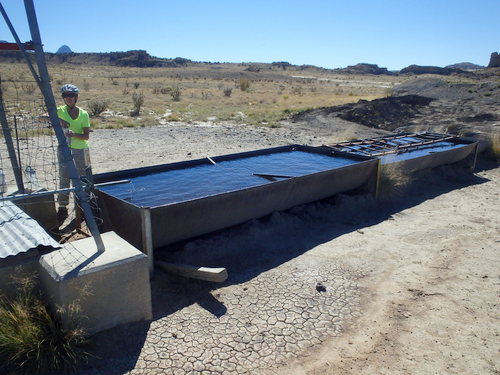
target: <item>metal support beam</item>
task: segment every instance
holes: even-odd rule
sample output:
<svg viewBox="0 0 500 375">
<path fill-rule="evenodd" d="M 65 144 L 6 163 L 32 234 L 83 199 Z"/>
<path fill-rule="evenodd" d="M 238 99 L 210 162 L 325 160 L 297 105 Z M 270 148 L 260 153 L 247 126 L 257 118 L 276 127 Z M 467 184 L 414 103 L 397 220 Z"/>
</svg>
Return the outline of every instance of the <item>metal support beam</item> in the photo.
<svg viewBox="0 0 500 375">
<path fill-rule="evenodd" d="M 152 234 L 151 215 L 151 208 L 147 207 L 140 208 L 141 220 L 142 245 L 143 251 L 148 257 L 148 265 L 151 279 L 154 275 L 154 254 Z"/>
<path fill-rule="evenodd" d="M 2 129 L 8 152 L 9 157 L 14 174 L 18 191 L 24 193 L 24 186 L 22 180 L 22 174 L 16 154 L 7 118 L 3 100 L 3 92 L 1 86 L 1 79 L 0 82 L 0 122 Z"/>
<path fill-rule="evenodd" d="M 90 206 L 88 194 L 85 192 L 76 167 L 59 119 L 57 115 L 57 109 L 51 86 L 43 49 L 37 20 L 33 2 L 32 0 L 25 0 L 24 2 L 28 21 L 32 38 L 32 42 L 35 50 L 35 57 L 38 68 L 38 75 L 34 74 L 35 79 L 39 78 L 39 85 L 43 95 L 51 123 L 56 135 L 63 158 L 63 161 L 66 165 L 75 190 L 77 198 L 82 208 L 86 221 L 88 227 L 96 243 L 99 252 L 104 252 L 104 244 Z"/>
</svg>

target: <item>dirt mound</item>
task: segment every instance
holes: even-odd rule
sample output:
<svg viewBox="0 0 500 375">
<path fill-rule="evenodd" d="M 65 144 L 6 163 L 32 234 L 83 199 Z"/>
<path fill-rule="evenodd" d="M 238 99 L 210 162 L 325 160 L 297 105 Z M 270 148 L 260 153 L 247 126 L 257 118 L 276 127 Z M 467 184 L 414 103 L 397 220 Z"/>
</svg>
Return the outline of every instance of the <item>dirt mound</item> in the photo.
<svg viewBox="0 0 500 375">
<path fill-rule="evenodd" d="M 393 95 L 421 95 L 437 99 L 449 101 L 473 101 L 479 104 L 491 104 L 500 102 L 500 85 L 494 80 L 489 81 L 467 82 L 450 82 L 437 78 L 424 78 L 406 82 L 395 87 L 393 90 Z"/>
<path fill-rule="evenodd" d="M 500 126 L 500 110 L 498 106 L 500 99 L 500 86 L 498 79 L 500 75 L 500 69 L 486 69 L 473 73 L 475 79 L 459 80 L 449 80 L 427 77 L 409 81 L 394 87 L 392 97 L 368 101 L 362 100 L 358 102 L 339 106 L 323 108 L 303 112 L 294 116 L 292 120 L 298 123 L 306 123 L 310 126 L 319 123 L 326 129 L 330 129 L 340 121 L 347 123 L 354 123 L 366 126 L 368 130 L 385 131 L 429 131 L 449 133 L 463 136 L 480 137 L 488 137 L 498 133 Z"/>
<path fill-rule="evenodd" d="M 303 112 L 292 117 L 294 121 L 303 121 L 314 112 L 314 115 L 321 115 L 333 118 L 337 117 L 347 121 L 353 122 L 374 128 L 382 129 L 392 131 L 398 128 L 420 113 L 420 108 L 427 106 L 435 99 L 418 95 L 404 95 L 372 100 L 372 101 L 361 100 L 356 103 L 351 103 L 343 105 Z"/>
</svg>

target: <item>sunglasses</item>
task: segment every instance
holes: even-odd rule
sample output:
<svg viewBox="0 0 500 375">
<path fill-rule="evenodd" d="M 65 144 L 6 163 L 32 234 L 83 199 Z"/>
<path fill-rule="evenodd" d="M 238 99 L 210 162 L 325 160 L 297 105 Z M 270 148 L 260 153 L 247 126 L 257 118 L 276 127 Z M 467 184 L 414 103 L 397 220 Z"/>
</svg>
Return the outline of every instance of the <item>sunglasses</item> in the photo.
<svg viewBox="0 0 500 375">
<path fill-rule="evenodd" d="M 72 98 L 77 96 L 77 94 L 73 93 L 63 93 L 62 96 L 64 98 L 70 97 Z"/>
</svg>

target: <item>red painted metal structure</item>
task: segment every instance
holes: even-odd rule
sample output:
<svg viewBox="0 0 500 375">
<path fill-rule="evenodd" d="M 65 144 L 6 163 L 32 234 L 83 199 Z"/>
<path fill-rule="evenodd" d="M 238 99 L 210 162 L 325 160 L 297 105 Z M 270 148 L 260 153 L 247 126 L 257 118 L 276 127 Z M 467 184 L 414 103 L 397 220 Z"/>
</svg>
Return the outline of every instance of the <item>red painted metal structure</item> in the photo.
<svg viewBox="0 0 500 375">
<path fill-rule="evenodd" d="M 19 51 L 20 51 L 20 49 L 17 43 L 0 42 L 0 50 Z M 22 44 L 25 50 L 35 50 L 34 46 L 32 42 L 27 42 Z"/>
</svg>

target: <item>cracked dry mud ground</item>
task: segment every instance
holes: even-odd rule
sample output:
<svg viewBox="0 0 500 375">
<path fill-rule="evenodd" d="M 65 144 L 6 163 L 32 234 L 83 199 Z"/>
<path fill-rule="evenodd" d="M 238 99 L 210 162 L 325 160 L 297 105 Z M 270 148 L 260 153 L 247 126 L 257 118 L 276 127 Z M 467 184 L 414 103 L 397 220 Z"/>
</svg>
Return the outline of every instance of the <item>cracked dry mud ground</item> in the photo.
<svg viewBox="0 0 500 375">
<path fill-rule="evenodd" d="M 100 371 L 96 368 L 83 373 L 90 374 L 126 373 L 135 374 L 180 374 L 203 373 L 214 374 L 253 373 L 258 369 L 273 367 L 285 364 L 288 359 L 296 357 L 306 349 L 320 344 L 330 337 L 340 335 L 346 324 L 359 315 L 359 292 L 357 281 L 360 275 L 350 269 L 334 264 L 319 264 L 315 261 L 306 262 L 297 259 L 265 272 L 245 282 L 229 281 L 226 286 L 216 287 L 212 290 L 205 283 L 178 279 L 159 273 L 153 283 L 155 317 L 147 329 L 140 332 L 130 332 L 127 326 L 115 329 L 111 337 L 104 334 L 97 338 L 105 348 L 115 344 L 114 353 L 105 358 L 107 363 Z M 137 340 L 138 345 L 143 344 L 132 369 L 126 370 L 131 364 L 121 351 L 127 352 L 127 344 Z"/>
</svg>

